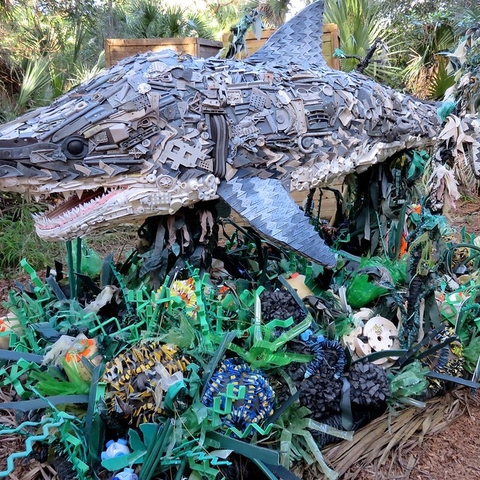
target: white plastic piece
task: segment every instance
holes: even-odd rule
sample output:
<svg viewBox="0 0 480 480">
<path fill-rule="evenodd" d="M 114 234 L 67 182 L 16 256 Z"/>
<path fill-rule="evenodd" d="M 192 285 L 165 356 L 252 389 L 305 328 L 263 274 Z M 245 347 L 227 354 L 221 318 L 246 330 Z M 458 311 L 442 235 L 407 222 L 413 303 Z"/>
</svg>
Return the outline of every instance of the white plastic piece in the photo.
<svg viewBox="0 0 480 480">
<path fill-rule="evenodd" d="M 390 320 L 381 316 L 374 316 L 365 325 L 363 332 L 368 339 L 368 343 L 373 351 L 377 352 L 397 349 L 399 348 L 398 335 L 398 329 Z M 394 361 L 395 357 L 385 357 L 372 362 L 380 365 L 386 363 L 389 359 Z"/>
<path fill-rule="evenodd" d="M 121 456 L 126 455 L 130 453 L 130 448 L 129 448 L 125 439 L 119 439 L 116 442 L 111 440 L 106 443 L 106 447 L 107 447 L 105 451 L 101 453 L 101 458 L 102 460 L 114 458 Z"/>
</svg>

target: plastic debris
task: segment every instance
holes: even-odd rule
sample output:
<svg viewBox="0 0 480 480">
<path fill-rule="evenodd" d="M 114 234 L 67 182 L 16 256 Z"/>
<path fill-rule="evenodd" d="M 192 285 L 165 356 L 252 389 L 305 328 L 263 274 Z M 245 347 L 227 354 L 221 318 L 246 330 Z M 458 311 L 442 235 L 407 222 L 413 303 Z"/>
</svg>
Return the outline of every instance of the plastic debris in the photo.
<svg viewBox="0 0 480 480">
<path fill-rule="evenodd" d="M 138 480 L 138 476 L 135 473 L 133 469 L 129 468 L 125 468 L 122 472 L 116 474 L 111 480 Z"/>
<path fill-rule="evenodd" d="M 101 459 L 103 460 L 111 458 L 115 458 L 119 456 L 125 455 L 130 453 L 130 449 L 129 449 L 127 440 L 121 438 L 116 441 L 110 439 L 106 444 L 106 450 L 101 453 Z"/>
</svg>

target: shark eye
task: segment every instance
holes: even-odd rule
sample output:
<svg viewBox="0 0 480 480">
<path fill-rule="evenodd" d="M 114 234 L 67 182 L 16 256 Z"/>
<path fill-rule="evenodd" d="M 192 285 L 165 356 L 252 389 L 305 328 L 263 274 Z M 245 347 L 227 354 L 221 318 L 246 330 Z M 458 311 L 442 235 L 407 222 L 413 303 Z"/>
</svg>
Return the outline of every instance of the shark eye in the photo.
<svg viewBox="0 0 480 480">
<path fill-rule="evenodd" d="M 65 139 L 62 144 L 62 150 L 66 157 L 71 160 L 79 160 L 85 158 L 88 152 L 88 142 L 83 138 L 79 136 L 73 136 Z"/>
</svg>

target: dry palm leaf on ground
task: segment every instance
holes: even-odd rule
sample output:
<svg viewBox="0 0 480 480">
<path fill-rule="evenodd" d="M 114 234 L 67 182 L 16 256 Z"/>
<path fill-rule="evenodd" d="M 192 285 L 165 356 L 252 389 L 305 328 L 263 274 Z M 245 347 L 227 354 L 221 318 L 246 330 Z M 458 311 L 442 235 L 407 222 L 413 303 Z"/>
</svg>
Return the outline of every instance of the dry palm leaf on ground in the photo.
<svg viewBox="0 0 480 480">
<path fill-rule="evenodd" d="M 469 410 L 469 406 L 473 404 L 479 407 L 480 401 L 478 396 L 471 395 L 467 389 L 459 388 L 440 397 L 435 397 L 427 401 L 425 408 L 408 407 L 398 411 L 389 411 L 356 432 L 352 442 L 343 442 L 325 447 L 323 452 L 324 458 L 337 472 L 345 480 L 359 478 L 360 473 L 369 465 L 377 469 L 392 472 L 397 471 L 408 472 L 414 468 L 416 460 L 411 454 L 412 450 L 421 445 L 426 437 L 436 435 Z"/>
</svg>

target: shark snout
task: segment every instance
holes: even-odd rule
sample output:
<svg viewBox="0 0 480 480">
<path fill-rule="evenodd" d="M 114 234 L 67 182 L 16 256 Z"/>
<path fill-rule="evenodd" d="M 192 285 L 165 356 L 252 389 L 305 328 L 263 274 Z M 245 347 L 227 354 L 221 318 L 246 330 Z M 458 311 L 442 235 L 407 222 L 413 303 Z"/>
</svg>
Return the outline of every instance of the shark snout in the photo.
<svg viewBox="0 0 480 480">
<path fill-rule="evenodd" d="M 31 153 L 37 149 L 44 148 L 47 146 L 50 148 L 57 148 L 56 144 L 46 143 L 39 143 L 37 139 L 29 137 L 17 137 L 19 138 L 5 139 L 0 139 L 0 160 L 29 160 Z"/>
</svg>

